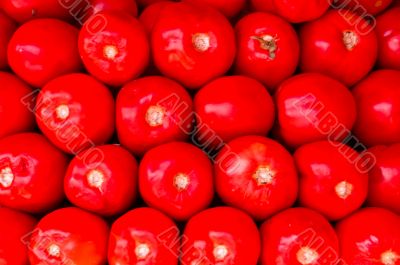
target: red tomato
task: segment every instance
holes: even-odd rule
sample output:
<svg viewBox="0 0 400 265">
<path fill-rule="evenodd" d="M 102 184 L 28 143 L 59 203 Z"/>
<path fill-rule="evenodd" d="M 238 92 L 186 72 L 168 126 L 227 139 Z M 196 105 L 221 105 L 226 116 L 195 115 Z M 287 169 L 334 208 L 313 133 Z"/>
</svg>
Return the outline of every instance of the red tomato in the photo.
<svg viewBox="0 0 400 265">
<path fill-rule="evenodd" d="M 158 19 L 164 7 L 172 3 L 172 1 L 159 1 L 161 2 L 156 2 L 146 7 L 142 12 L 139 17 L 139 20 L 144 27 L 148 34 L 151 35 L 152 30 Z"/>
<path fill-rule="evenodd" d="M 400 71 L 390 70 L 380 70 L 372 73 L 354 88 L 353 93 L 357 105 L 358 115 L 354 128 L 354 133 L 362 143 L 370 146 L 382 144 L 390 144 L 400 142 Z"/>
<path fill-rule="evenodd" d="M 135 265 L 139 264 L 148 265 L 174 265 L 178 264 L 178 244 L 174 241 L 169 241 L 164 239 L 179 239 L 179 230 L 172 220 L 160 212 L 151 208 L 138 208 L 128 212 L 115 221 L 111 228 L 108 252 L 109 265 L 120 265 L 118 264 Z M 168 243 L 172 243 L 171 248 Z"/>
<path fill-rule="evenodd" d="M 297 147 L 304 144 L 328 138 L 338 140 L 342 140 L 346 137 L 353 126 L 356 118 L 356 108 L 354 100 L 351 94 L 346 87 L 339 82 L 328 77 L 315 73 L 308 73 L 295 76 L 282 83 L 275 95 L 275 100 L 277 107 L 277 119 L 275 128 L 275 132 L 289 147 Z"/>
<path fill-rule="evenodd" d="M 74 27 L 65 22 L 53 19 L 35 19 L 24 24 L 17 30 L 11 39 L 8 48 L 8 61 L 10 66 L 14 72 L 31 85 L 38 87 L 42 87 L 49 81 L 61 75 L 79 71 L 81 67 L 77 46 L 71 44 L 76 43 L 78 38 L 78 30 Z"/>
<path fill-rule="evenodd" d="M 33 130 L 35 125 L 35 119 L 33 113 L 33 106 L 28 106 L 25 100 L 27 98 L 34 92 L 23 82 L 15 76 L 9 73 L 4 72 L 0 72 L 0 81 L 1 85 L 0 90 L 0 119 L 1 123 L 0 130 L 0 138 L 17 133 L 27 131 Z"/>
<path fill-rule="evenodd" d="M 36 115 L 36 120 L 41 131 L 49 138 L 51 142 L 64 151 L 68 153 L 76 154 L 87 148 L 104 143 L 110 139 L 114 130 L 114 100 L 109 90 L 102 84 L 90 76 L 82 74 L 71 74 L 56 78 L 43 87 L 37 98 Z"/>
<path fill-rule="evenodd" d="M 0 264 L 5 265 L 24 265 L 28 264 L 28 255 L 27 242 L 29 242 L 29 235 L 32 231 L 35 225 L 36 221 L 34 218 L 26 214 L 22 213 L 6 208 L 0 208 L 0 254 L 1 252 L 0 260 Z"/>
<path fill-rule="evenodd" d="M 95 215 L 84 211 L 78 208 L 70 207 L 56 210 L 43 217 L 39 222 L 30 240 L 29 249 L 29 257 L 31 265 L 52 264 L 74 264 L 97 265 L 105 264 L 107 251 L 107 242 L 109 229 L 105 221 Z"/>
<path fill-rule="evenodd" d="M 128 13 L 132 16 L 136 17 L 138 14 L 138 10 L 137 5 L 135 0 L 117 0 L 119 1 L 111 0 L 90 0 L 95 13 L 97 13 L 103 11 L 123 11 Z"/>
<path fill-rule="evenodd" d="M 136 196 L 138 166 L 134 157 L 126 150 L 116 145 L 106 145 L 95 147 L 87 150 L 75 157 L 70 164 L 64 180 L 64 187 L 65 193 L 70 202 L 84 209 L 103 215 L 114 215 L 122 212 L 128 209 L 133 202 Z M 93 152 L 98 152 L 102 155 L 88 161 L 82 157 L 88 157 Z"/>
<path fill-rule="evenodd" d="M 134 153 L 140 155 L 144 154 L 147 150 L 164 143 L 173 141 L 186 140 L 192 131 L 193 123 L 193 104 L 190 95 L 178 83 L 163 77 L 152 76 L 138 79 L 127 84 L 120 91 L 117 98 L 117 116 L 116 121 L 118 136 L 121 144 Z"/>
<path fill-rule="evenodd" d="M 8 69 L 7 50 L 8 44 L 13 34 L 17 28 L 17 27 L 16 23 L 3 13 L 3 12 L 0 8 L 0 70 Z"/>
<path fill-rule="evenodd" d="M 165 1 L 166 0 L 136 0 L 137 4 L 142 7 L 144 7 L 157 3 Z M 170 0 L 173 1 L 177 1 L 175 0 Z"/>
<path fill-rule="evenodd" d="M 234 60 L 236 48 L 234 32 L 228 20 L 221 14 L 217 11 L 206 6 L 191 5 L 186 3 L 174 3 L 164 7 L 157 22 L 155 23 L 152 34 L 152 51 L 155 64 L 160 71 L 166 76 L 175 79 L 183 84 L 185 87 L 193 89 L 201 87 L 211 80 L 222 75 L 228 71 Z"/>
<path fill-rule="evenodd" d="M 143 27 L 136 18 L 121 12 L 103 11 L 98 13 L 86 22 L 80 31 L 78 44 L 81 57 L 86 68 L 93 76 L 105 83 L 114 86 L 120 86 L 128 81 L 137 77 L 144 71 L 149 62 L 149 45 L 147 36 Z"/>
<path fill-rule="evenodd" d="M 271 91 L 283 81 L 289 77 L 295 72 L 299 58 L 299 43 L 296 32 L 291 25 L 279 17 L 266 13 L 256 12 L 244 17 L 237 23 L 235 28 L 238 45 L 238 49 L 235 66 L 237 73 L 249 76 L 258 80 L 268 87 Z"/>
<path fill-rule="evenodd" d="M 291 208 L 276 215 L 267 221 L 261 226 L 262 252 L 261 265 L 276 264 L 304 265 L 319 264 L 334 264 L 338 259 L 339 248 L 338 241 L 335 231 L 326 219 L 318 213 L 306 208 Z"/>
<path fill-rule="evenodd" d="M 226 16 L 228 18 L 232 18 L 236 16 L 245 8 L 246 4 L 246 0 L 182 0 L 182 2 L 184 2 L 197 5 L 206 5 L 212 7 L 216 9 Z"/>
<path fill-rule="evenodd" d="M 201 150 L 190 144 L 178 142 L 173 142 L 156 147 L 147 152 L 140 163 L 139 174 L 139 187 L 142 197 L 147 204 L 152 207 L 161 210 L 173 218 L 179 220 L 185 220 L 207 207 L 213 198 L 213 178 L 212 165 L 208 158 Z"/>
<path fill-rule="evenodd" d="M 378 63 L 381 68 L 390 68 L 400 70 L 400 19 L 399 21 L 400 13 L 400 7 L 389 9 L 389 10 L 377 18 L 377 25 L 376 29 L 378 40 L 378 46 L 379 50 Z"/>
<path fill-rule="evenodd" d="M 377 56 L 377 38 L 373 27 L 367 21 L 348 11 L 345 16 L 337 11 L 332 10 L 319 19 L 305 24 L 300 31 L 301 60 L 300 65 L 302 71 L 307 72 L 316 72 L 328 75 L 342 82 L 348 86 L 352 86 L 366 76 L 375 64 Z"/>
<path fill-rule="evenodd" d="M 288 151 L 278 143 L 273 140 L 259 136 L 244 136 L 236 139 L 228 143 L 217 156 L 215 166 L 214 164 L 216 190 L 218 194 L 225 203 L 243 210 L 250 214 L 254 218 L 260 220 L 264 219 L 282 210 L 291 206 L 295 201 L 297 196 L 298 184 L 297 174 L 293 159 Z"/>
<path fill-rule="evenodd" d="M 358 13 L 361 15 L 366 16 L 375 15 L 381 12 L 387 8 L 389 7 L 392 2 L 392 0 L 330 0 L 334 7 L 338 9 L 348 9 Z M 346 11 L 341 11 L 344 12 Z"/>
<path fill-rule="evenodd" d="M 266 89 L 260 83 L 253 79 L 241 76 L 229 76 L 219 78 L 211 82 L 201 89 L 196 95 L 194 99 L 194 105 L 196 114 L 198 131 L 193 135 L 204 145 L 216 145 L 233 139 L 239 136 L 252 134 L 257 135 L 265 135 L 269 132 L 273 125 L 275 115 L 274 104 L 271 97 Z"/>
<path fill-rule="evenodd" d="M 387 210 L 379 208 L 365 208 L 338 223 L 337 230 L 342 257 L 346 264 L 379 265 L 397 265 L 400 261 L 400 217 Z"/>
<path fill-rule="evenodd" d="M 47 141 L 47 139 L 41 135 L 33 133 L 23 133 L 6 137 L 0 140 L 0 205 L 32 213 L 39 213 L 47 211 L 58 205 L 63 198 L 63 191 L 62 182 L 67 165 L 67 157 Z"/>
<path fill-rule="evenodd" d="M 299 200 L 301 205 L 319 212 L 325 216 L 330 220 L 339 220 L 360 208 L 367 197 L 368 187 L 368 177 L 367 173 L 361 173 L 355 163 L 351 163 L 348 158 L 354 158 L 360 156 L 357 152 L 351 148 L 338 142 L 322 141 L 304 145 L 297 150 L 294 155 L 295 161 L 300 175 L 299 192 Z"/>
<path fill-rule="evenodd" d="M 218 207 L 205 210 L 190 219 L 185 228 L 182 243 L 182 247 L 181 264 L 224 264 L 247 265 L 256 265 L 260 252 L 260 237 L 257 227 L 251 218 L 244 213 L 236 209 L 228 207 Z"/>
</svg>

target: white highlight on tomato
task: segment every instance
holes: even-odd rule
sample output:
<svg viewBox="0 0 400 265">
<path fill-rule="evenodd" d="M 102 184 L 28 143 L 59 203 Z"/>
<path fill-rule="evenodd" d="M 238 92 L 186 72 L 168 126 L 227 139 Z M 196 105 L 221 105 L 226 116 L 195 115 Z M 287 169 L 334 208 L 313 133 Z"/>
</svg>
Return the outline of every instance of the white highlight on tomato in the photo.
<svg viewBox="0 0 400 265">
<path fill-rule="evenodd" d="M 119 52 L 118 51 L 117 47 L 114 45 L 106 45 L 105 47 L 104 45 L 103 52 L 104 56 L 108 59 L 115 59 Z"/>
<path fill-rule="evenodd" d="M 227 256 L 229 252 L 228 253 L 228 248 L 224 245 L 216 245 L 213 250 L 213 254 L 216 261 L 223 261 Z"/>
<path fill-rule="evenodd" d="M 165 109 L 159 106 L 152 106 L 150 107 L 149 107 L 146 113 L 146 120 L 149 125 L 153 127 L 159 126 L 163 124 L 164 123 L 165 113 Z"/>
<path fill-rule="evenodd" d="M 48 246 L 47 251 L 48 255 L 51 257 L 56 257 L 56 258 L 60 257 L 61 253 L 61 250 L 59 246 L 55 244 L 52 244 Z"/>
<path fill-rule="evenodd" d="M 319 258 L 319 256 L 318 252 L 313 249 L 312 249 L 309 247 L 303 247 L 299 249 L 296 255 L 298 262 L 302 264 L 303 265 L 307 265 L 316 264 Z"/>
<path fill-rule="evenodd" d="M 353 185 L 346 181 L 343 181 L 339 183 L 335 186 L 335 191 L 338 197 L 342 199 L 345 199 L 351 195 L 353 190 Z"/>
<path fill-rule="evenodd" d="M 142 244 L 138 244 L 135 249 L 135 252 L 137 259 L 144 259 L 149 255 L 150 251 L 150 249 L 148 245 L 143 243 Z"/>
<path fill-rule="evenodd" d="M 68 118 L 70 114 L 70 110 L 68 106 L 68 105 L 63 104 L 61 105 L 60 105 L 55 109 L 56 115 L 58 119 L 64 120 Z"/>
<path fill-rule="evenodd" d="M 210 47 L 210 37 L 208 34 L 202 33 L 197 33 L 193 35 L 192 40 L 193 45 L 195 49 L 196 50 L 200 52 L 204 52 L 208 50 Z"/>
<path fill-rule="evenodd" d="M 93 169 L 87 173 L 87 181 L 90 186 L 96 188 L 100 189 L 105 181 L 105 178 L 104 173 L 97 169 Z"/>
<path fill-rule="evenodd" d="M 14 175 L 10 167 L 6 167 L 2 169 L 1 168 L 0 175 L 0 184 L 5 188 L 7 188 L 11 186 L 14 180 Z"/>
<path fill-rule="evenodd" d="M 381 254 L 381 263 L 385 265 L 396 265 L 397 261 L 400 260 L 400 256 L 396 254 L 396 253 L 391 250 L 389 250 Z"/>
</svg>

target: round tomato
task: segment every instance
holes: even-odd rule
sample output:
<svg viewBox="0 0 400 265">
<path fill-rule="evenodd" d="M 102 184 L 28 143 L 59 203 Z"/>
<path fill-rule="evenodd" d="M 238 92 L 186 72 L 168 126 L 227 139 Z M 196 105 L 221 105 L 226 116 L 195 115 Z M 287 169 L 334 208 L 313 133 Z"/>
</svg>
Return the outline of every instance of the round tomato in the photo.
<svg viewBox="0 0 400 265">
<path fill-rule="evenodd" d="M 217 11 L 207 6 L 197 6 L 184 3 L 174 3 L 164 7 L 158 19 L 153 28 L 152 37 L 152 52 L 155 64 L 160 71 L 166 76 L 175 79 L 183 84 L 185 87 L 193 89 L 201 87 L 211 80 L 222 75 L 228 71 L 234 60 L 236 49 L 234 32 L 228 20 L 221 14 Z"/>
<path fill-rule="evenodd" d="M 278 264 L 303 265 L 320 264 L 337 264 L 333 262 L 338 261 L 338 255 L 339 249 L 338 240 L 334 229 L 326 219 L 318 213 L 306 208 L 291 208 L 276 215 L 264 223 L 260 228 L 262 243 L 262 248 L 261 265 Z"/>
<path fill-rule="evenodd" d="M 139 189 L 143 199 L 148 205 L 164 212 L 173 218 L 179 220 L 186 220 L 209 205 L 213 197 L 213 176 L 212 165 L 207 156 L 201 150 L 190 144 L 178 142 L 173 142 L 153 148 L 145 154 L 140 164 L 139 173 Z"/>
<path fill-rule="evenodd" d="M 40 220 L 31 236 L 29 247 L 29 259 L 31 265 L 52 264 L 74 264 L 97 265 L 105 264 L 106 259 L 108 234 L 109 230 L 106 222 L 97 216 L 84 211 L 78 208 L 70 207 L 68 208 L 62 208 L 48 214 Z"/>
<path fill-rule="evenodd" d="M 28 83 L 36 87 L 42 87 L 49 81 L 61 75 L 79 71 L 81 67 L 77 46 L 72 44 L 77 43 L 78 35 L 78 29 L 65 22 L 54 19 L 36 19 L 26 23 L 19 27 L 12 37 L 8 47 L 8 62 L 13 71 Z"/>
<path fill-rule="evenodd" d="M 37 99 L 36 114 L 36 120 L 41 131 L 48 137 L 51 142 L 64 151 L 68 153 L 76 154 L 87 148 L 104 143 L 110 139 L 114 131 L 114 100 L 110 91 L 101 83 L 92 77 L 84 74 L 71 74 L 56 78 L 48 83 L 40 92 Z"/>
<path fill-rule="evenodd" d="M 8 69 L 7 50 L 8 44 L 13 34 L 17 28 L 16 22 L 12 21 L 0 8 L 0 70 Z"/>
<path fill-rule="evenodd" d="M 214 166 L 216 191 L 223 201 L 227 204 L 236 207 L 245 211 L 256 219 L 261 220 L 266 218 L 282 210 L 291 206 L 296 200 L 298 188 L 298 181 L 297 174 L 293 159 L 289 152 L 282 146 L 273 140 L 259 136 L 245 136 L 237 138 L 226 145 L 220 152 L 216 158 L 216 162 Z"/>
<path fill-rule="evenodd" d="M 136 0 L 137 4 L 142 7 L 144 7 L 155 4 L 156 3 L 163 2 L 167 0 Z M 170 0 L 173 1 L 177 1 L 175 0 Z"/>
<path fill-rule="evenodd" d="M 346 9 L 348 9 L 356 12 L 360 14 L 360 15 L 367 16 L 375 15 L 381 12 L 387 8 L 389 7 L 393 0 L 330 0 L 330 2 L 334 8 L 341 9 L 341 10 Z M 345 11 L 341 11 L 344 12 L 345 14 Z"/>
<path fill-rule="evenodd" d="M 300 33 L 301 58 L 300 67 L 303 72 L 316 72 L 325 74 L 338 80 L 348 86 L 352 86 L 366 76 L 375 64 L 377 56 L 377 38 L 373 26 L 361 17 L 349 12 L 343 15 L 339 11 L 333 10 L 316 20 L 309 22 L 302 26 Z"/>
<path fill-rule="evenodd" d="M 119 1 L 111 0 L 90 0 L 95 14 L 102 11 L 123 11 L 128 13 L 132 16 L 136 17 L 138 14 L 138 10 L 137 6 L 136 1 L 132 0 L 117 0 Z"/>
<path fill-rule="evenodd" d="M 41 213 L 53 208 L 61 202 L 63 198 L 63 179 L 67 165 L 67 157 L 60 151 L 48 142 L 46 138 L 41 135 L 34 133 L 23 133 L 6 137 L 0 140 L 0 205 L 32 213 Z"/>
<path fill-rule="evenodd" d="M 150 36 L 154 26 L 156 23 L 164 7 L 172 3 L 172 1 L 159 1 L 161 2 L 156 2 L 150 5 L 143 10 L 139 17 L 139 20 L 149 35 Z"/>
<path fill-rule="evenodd" d="M 137 208 L 126 213 L 115 221 L 111 228 L 108 251 L 108 260 L 110 265 L 117 265 L 121 264 L 130 265 L 144 264 L 153 265 L 161 265 L 165 264 L 172 265 L 178 265 L 178 254 L 179 240 L 179 230 L 172 220 L 160 212 L 151 208 Z"/>
<path fill-rule="evenodd" d="M 218 10 L 228 18 L 232 18 L 236 16 L 245 8 L 246 4 L 246 0 L 182 0 L 182 2 L 184 2 L 197 5 L 206 5 L 214 8 Z"/>
</svg>

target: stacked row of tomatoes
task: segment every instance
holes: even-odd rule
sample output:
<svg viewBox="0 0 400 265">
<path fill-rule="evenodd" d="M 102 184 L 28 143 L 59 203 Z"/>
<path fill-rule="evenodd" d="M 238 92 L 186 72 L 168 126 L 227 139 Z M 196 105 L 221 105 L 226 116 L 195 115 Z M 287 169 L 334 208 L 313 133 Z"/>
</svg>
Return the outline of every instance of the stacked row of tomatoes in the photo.
<svg viewBox="0 0 400 265">
<path fill-rule="evenodd" d="M 181 265 L 324 265 L 399 265 L 400 258 L 400 3 L 392 0 L 367 1 L 363 0 L 183 0 L 179 2 L 150 0 L 1 0 L 0 6 L 0 265 L 49 264 L 98 265 L 102 264 Z"/>
</svg>

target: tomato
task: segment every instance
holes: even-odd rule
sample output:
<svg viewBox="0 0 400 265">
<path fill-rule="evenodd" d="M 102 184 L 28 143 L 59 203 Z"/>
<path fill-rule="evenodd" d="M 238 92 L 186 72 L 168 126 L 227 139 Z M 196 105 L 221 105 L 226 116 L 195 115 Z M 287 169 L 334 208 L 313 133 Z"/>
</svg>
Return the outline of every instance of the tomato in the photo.
<svg viewBox="0 0 400 265">
<path fill-rule="evenodd" d="M 289 152 L 276 141 L 260 136 L 245 136 L 237 138 L 226 145 L 220 152 L 216 158 L 216 162 L 214 166 L 216 191 L 223 201 L 227 204 L 243 210 L 249 214 L 254 218 L 260 220 L 265 219 L 278 212 L 293 205 L 297 197 L 298 183 L 297 174 L 293 159 Z"/>
<path fill-rule="evenodd" d="M 206 5 L 214 8 L 218 10 L 228 18 L 232 18 L 236 16 L 245 8 L 246 4 L 246 0 L 182 0 L 182 2 L 191 3 L 191 4 L 200 5 Z"/>
<path fill-rule="evenodd" d="M 192 131 L 193 123 L 193 104 L 190 96 L 183 87 L 173 81 L 163 77 L 152 76 L 138 79 L 127 84 L 120 91 L 117 98 L 117 116 L 116 121 L 118 136 L 121 144 L 134 153 L 140 155 L 144 154 L 146 151 L 158 145 L 173 141 L 186 140 Z"/>
<path fill-rule="evenodd" d="M 17 28 L 17 27 L 16 23 L 9 18 L 1 9 L 0 12 L 0 70 L 8 69 L 7 50 L 8 44 L 13 34 Z"/>
<path fill-rule="evenodd" d="M 126 213 L 115 221 L 111 228 L 108 251 L 108 259 L 110 265 L 116 265 L 120 264 L 133 265 L 139 264 L 148 265 L 159 265 L 163 264 L 174 265 L 178 265 L 178 248 L 179 244 L 175 244 L 170 248 L 166 239 L 171 238 L 170 236 L 179 236 L 179 230 L 172 220 L 160 212 L 151 208 L 137 208 Z"/>
<path fill-rule="evenodd" d="M 176 220 L 186 220 L 209 205 L 213 197 L 213 178 L 212 165 L 208 158 L 201 150 L 190 144 L 178 142 L 173 142 L 153 148 L 145 154 L 140 164 L 139 171 L 139 189 L 143 199 L 149 206 L 161 210 Z"/>
<path fill-rule="evenodd" d="M 1 85 L 0 90 L 0 119 L 1 123 L 0 130 L 0 138 L 17 133 L 34 130 L 35 125 L 35 121 L 33 113 L 29 106 L 25 106 L 25 98 L 29 97 L 33 92 L 25 83 L 15 76 L 6 72 L 0 72 L 0 81 Z"/>
<path fill-rule="evenodd" d="M 342 257 L 346 264 L 381 265 L 395 265 L 400 263 L 400 217 L 387 210 L 379 208 L 365 208 L 338 223 L 337 230 Z"/>
<path fill-rule="evenodd" d="M 150 5 L 154 5 L 153 4 L 165 1 L 167 0 L 136 0 L 137 4 L 142 7 L 146 7 Z M 175 1 L 177 0 L 173 0 L 171 1 Z"/>
<path fill-rule="evenodd" d="M 64 181 L 64 187 L 65 193 L 70 202 L 84 209 L 103 215 L 114 215 L 122 212 L 128 209 L 133 202 L 136 196 L 138 166 L 134 157 L 127 151 L 121 147 L 116 145 L 105 145 L 89 149 L 80 154 L 72 160 L 68 168 Z M 95 152 L 102 154 L 89 161 L 81 158 L 86 157 Z"/>
<path fill-rule="evenodd" d="M 368 15 L 375 15 L 381 12 L 387 8 L 389 7 L 393 0 L 351 0 L 335 0 L 330 2 L 334 5 L 332 6 L 335 7 L 339 9 L 348 9 L 350 10 L 358 13 L 365 16 Z"/>
<path fill-rule="evenodd" d="M 56 78 L 43 87 L 37 98 L 36 115 L 36 120 L 41 131 L 49 138 L 51 142 L 64 151 L 68 153 L 76 154 L 87 148 L 107 142 L 112 136 L 114 129 L 114 101 L 111 93 L 105 86 L 90 76 L 83 74 L 71 74 Z"/>
<path fill-rule="evenodd" d="M 0 205 L 32 213 L 41 213 L 51 209 L 60 203 L 63 198 L 63 191 L 62 182 L 67 165 L 67 157 L 47 141 L 47 139 L 41 135 L 34 133 L 23 133 L 6 137 L 0 140 Z"/>
<path fill-rule="evenodd" d="M 145 31 L 143 27 L 137 19 L 123 12 L 108 11 L 99 12 L 85 23 L 80 31 L 78 44 L 81 57 L 84 64 L 89 73 L 101 81 L 109 85 L 116 86 L 120 86 L 142 74 L 149 62 L 149 42 Z"/>
<path fill-rule="evenodd" d="M 260 81 L 272 91 L 278 85 L 293 74 L 296 70 L 299 58 L 299 43 L 296 32 L 291 25 L 279 17 L 267 13 L 255 12 L 244 17 L 237 23 L 235 28 L 238 45 L 238 50 L 235 65 L 236 72 L 256 79 Z"/>
<path fill-rule="evenodd" d="M 243 212 L 233 208 L 227 207 L 216 207 L 201 212 L 190 219 L 186 225 L 183 236 L 182 247 L 181 264 L 224 264 L 247 265 L 256 265 L 259 257 L 260 249 L 260 237 L 257 227 L 251 218 Z"/>
<path fill-rule="evenodd" d="M 142 12 L 139 17 L 139 20 L 146 30 L 150 37 L 153 28 L 157 21 L 161 13 L 165 6 L 169 5 L 173 1 L 159 1 L 161 2 L 156 2 L 146 7 Z"/>
<path fill-rule="evenodd" d="M 160 71 L 166 76 L 176 80 L 183 84 L 187 88 L 194 89 L 198 88 L 215 78 L 224 74 L 228 71 L 234 60 L 236 49 L 234 32 L 228 20 L 216 10 L 206 6 L 191 5 L 186 3 L 176 3 L 165 6 L 153 28 L 152 37 L 152 52 L 155 64 Z"/>
<path fill-rule="evenodd" d="M 354 88 L 353 93 L 357 106 L 358 116 L 354 128 L 354 133 L 363 144 L 370 146 L 382 144 L 390 144 L 400 142 L 400 71 L 390 70 L 381 70 L 373 72 L 365 79 Z"/>
<path fill-rule="evenodd" d="M 325 74 L 338 80 L 348 86 L 352 86 L 366 76 L 375 64 L 377 56 L 377 38 L 373 27 L 367 21 L 353 13 L 349 12 L 343 15 L 338 11 L 332 10 L 317 20 L 307 23 L 301 28 L 299 33 L 300 37 L 301 54 L 300 67 L 303 72 L 316 72 Z"/>
<path fill-rule="evenodd" d="M 215 146 L 224 142 L 232 140 L 236 137 L 250 134 L 259 135 L 265 135 L 269 132 L 273 125 L 275 114 L 274 105 L 271 97 L 266 89 L 260 83 L 253 79 L 241 76 L 228 76 L 219 78 L 211 82 L 199 90 L 194 99 L 194 105 L 197 121 L 197 131 L 194 135 L 200 143 L 205 146 L 210 145 Z"/>
<path fill-rule="evenodd" d="M 281 212 L 265 222 L 263 224 L 260 229 L 262 241 L 262 250 L 261 265 L 274 264 L 306 265 L 317 264 L 333 264 L 338 258 L 339 247 L 337 237 L 334 229 L 325 218 L 316 212 L 306 208 L 292 208 Z"/>
<path fill-rule="evenodd" d="M 86 212 L 78 208 L 71 207 L 59 209 L 50 213 L 42 218 L 37 225 L 31 237 L 29 247 L 29 256 L 30 264 L 34 265 L 45 264 L 74 264 L 97 265 L 104 264 L 106 260 L 108 234 L 109 230 L 106 222 L 96 215 Z"/>
<path fill-rule="evenodd" d="M 6 208 L 0 208 L 0 254 L 1 252 L 0 260 L 0 264 L 5 265 L 24 265 L 28 264 L 27 246 L 26 243 L 29 242 L 29 235 L 35 226 L 36 220 L 32 217 L 26 214 L 13 210 Z"/>
<path fill-rule="evenodd" d="M 296 147 L 308 143 L 329 138 L 339 141 L 347 137 L 354 124 L 356 117 L 356 108 L 354 100 L 351 94 L 346 87 L 339 82 L 326 76 L 315 73 L 307 73 L 292 77 L 281 84 L 275 95 L 275 102 L 277 106 L 277 119 L 275 129 L 275 134 L 286 144 L 291 147 Z"/>
<path fill-rule="evenodd" d="M 378 63 L 381 68 L 389 68 L 393 69 L 400 70 L 400 23 L 399 19 L 400 13 L 400 7 L 396 7 L 389 10 L 377 18 L 377 25 L 376 29 L 378 40 L 378 46 L 379 50 Z"/>
<path fill-rule="evenodd" d="M 138 10 L 137 6 L 136 1 L 132 0 L 117 0 L 119 1 L 111 0 L 91 0 L 91 4 L 94 10 L 95 14 L 102 11 L 106 11 L 110 10 L 115 11 L 123 11 L 128 13 L 132 16 L 136 17 L 138 14 Z"/>
</svg>

